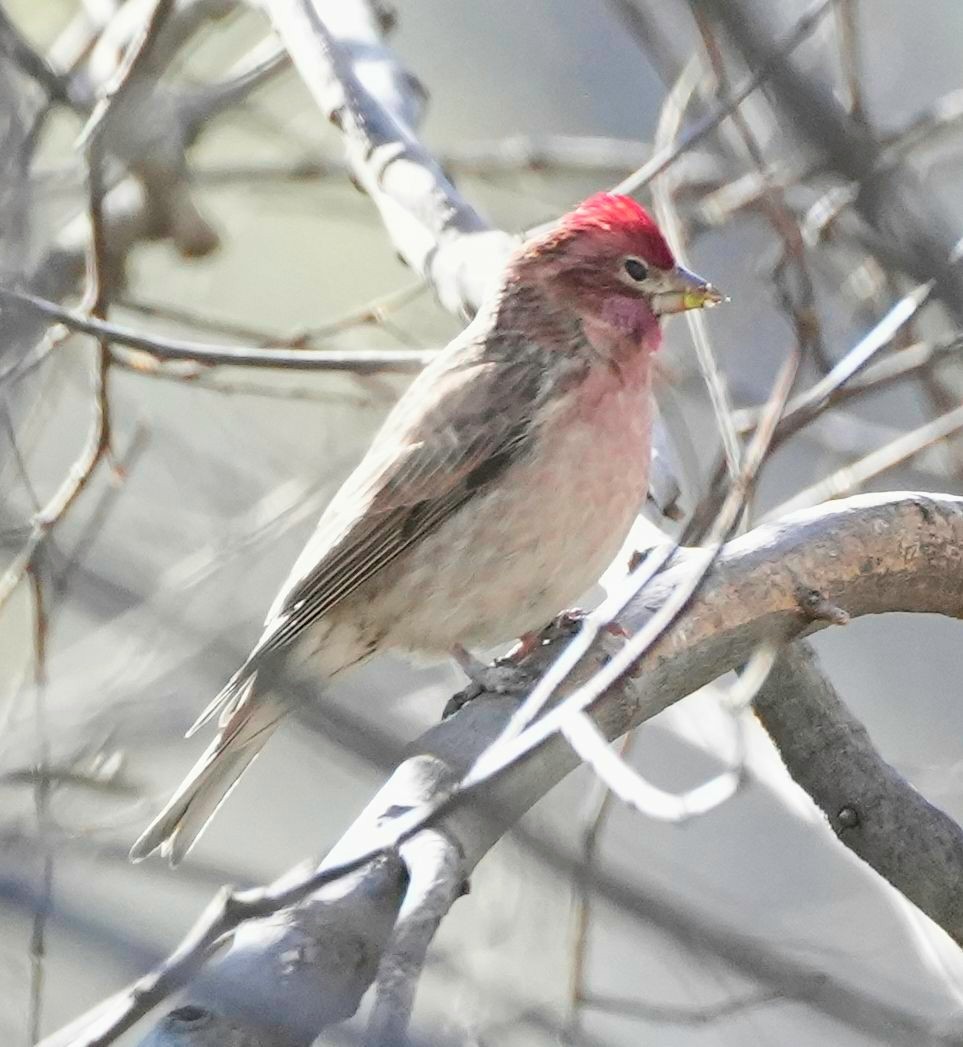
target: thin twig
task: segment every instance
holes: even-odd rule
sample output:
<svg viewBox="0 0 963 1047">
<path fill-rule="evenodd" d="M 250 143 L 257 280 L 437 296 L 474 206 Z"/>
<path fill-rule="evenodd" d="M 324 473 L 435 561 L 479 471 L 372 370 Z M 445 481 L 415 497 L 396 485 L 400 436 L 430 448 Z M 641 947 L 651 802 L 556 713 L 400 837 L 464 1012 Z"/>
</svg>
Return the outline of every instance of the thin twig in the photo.
<svg viewBox="0 0 963 1047">
<path fill-rule="evenodd" d="M 742 996 L 736 996 L 718 1003 L 699 1007 L 660 1004 L 633 998 L 598 994 L 587 995 L 582 1002 L 585 1008 L 600 1012 L 647 1022 L 693 1026 L 708 1025 L 728 1017 L 775 1002 L 799 999 L 796 995 L 789 996 L 785 992 L 770 990 L 759 990 Z M 813 979 L 812 992 L 816 991 L 823 980 L 817 974 Z"/>
<path fill-rule="evenodd" d="M 859 188 L 852 200 L 853 208 L 873 233 L 873 252 L 882 262 L 896 267 L 920 282 L 935 278 L 935 292 L 956 315 L 963 316 L 963 273 L 951 260 L 958 237 L 952 217 L 945 212 L 935 194 L 922 183 L 910 165 L 885 157 L 885 148 L 870 128 L 851 118 L 832 93 L 831 85 L 816 78 L 797 63 L 787 61 L 777 66 L 767 85 L 783 126 L 817 152 L 824 167 L 835 179 Z M 724 26 L 727 36 L 748 64 L 755 66 L 767 59 L 772 47 L 771 8 L 744 0 L 710 4 L 709 13 Z M 691 7 L 699 0 L 689 0 Z"/>
<path fill-rule="evenodd" d="M 737 723 L 737 752 L 729 767 L 698 785 L 679 793 L 664 790 L 647 780 L 610 747 L 609 743 L 591 718 L 582 711 L 562 726 L 561 732 L 583 762 L 589 765 L 608 789 L 624 803 L 642 815 L 657 821 L 680 824 L 711 812 L 733 797 L 747 781 L 742 717 L 755 694 L 764 683 L 776 659 L 777 646 L 767 643 L 756 650 L 727 696 Z"/>
<path fill-rule="evenodd" d="M 963 429 L 963 404 L 905 434 L 857 461 L 846 465 L 821 481 L 804 489 L 763 516 L 763 522 L 833 499 L 839 498 L 858 490 L 869 480 L 911 459 L 925 449 Z"/>
<path fill-rule="evenodd" d="M 932 292 L 932 281 L 918 286 L 893 305 L 871 330 L 852 347 L 824 377 L 791 401 L 774 434 L 774 446 L 778 446 L 790 436 L 811 421 L 831 404 L 839 401 L 839 393 L 861 373 L 881 350 L 892 344 L 893 340 L 900 331 L 917 313 Z"/>
<path fill-rule="evenodd" d="M 82 563 L 91 546 L 105 530 L 109 516 L 114 509 L 124 489 L 124 483 L 149 443 L 149 430 L 146 424 L 138 423 L 122 451 L 118 452 L 116 447 L 112 447 L 112 482 L 104 488 L 73 542 L 69 552 L 51 573 L 51 587 L 54 594 L 60 598 L 65 593 L 72 573 L 78 564 Z"/>
<path fill-rule="evenodd" d="M 186 365 L 182 368 L 173 363 L 160 367 L 145 370 L 142 361 L 136 355 L 124 356 L 116 354 L 111 366 L 151 380 L 189 385 L 193 388 L 225 396 L 248 396 L 276 400 L 304 401 L 314 403 L 336 404 L 343 408 L 347 406 L 364 407 L 381 402 L 392 403 L 396 397 L 387 388 L 380 396 L 369 384 L 364 394 L 354 394 L 332 388 L 290 387 L 242 380 L 236 381 L 224 380 L 221 371 L 198 365 Z"/>
<path fill-rule="evenodd" d="M 438 154 L 439 163 L 452 174 L 489 178 L 526 173 L 549 174 L 557 172 L 618 172 L 636 170 L 652 152 L 646 143 L 631 140 L 593 136 L 516 134 L 500 139 L 472 141 L 452 144 Z M 292 161 L 250 161 L 239 164 L 199 164 L 192 169 L 192 179 L 196 184 L 215 185 L 260 182 L 317 180 L 345 176 L 349 167 L 343 158 L 309 155 Z M 51 192 L 69 188 L 73 169 L 48 168 L 33 176 Z"/>
<path fill-rule="evenodd" d="M 717 106 L 674 143 L 662 150 L 656 150 L 651 158 L 636 171 L 612 189 L 614 193 L 633 194 L 643 187 L 709 134 L 773 74 L 790 54 L 817 29 L 822 19 L 832 8 L 836 0 L 821 0 L 797 21 L 795 25 L 766 61 L 732 93 L 726 103 Z"/>
<path fill-rule="evenodd" d="M 947 132 L 956 129 L 963 120 L 963 89 L 957 88 L 940 97 L 911 119 L 898 131 L 883 138 L 888 152 L 902 156 L 929 144 Z"/>
<path fill-rule="evenodd" d="M 0 580 L 0 609 L 31 565 L 38 550 L 49 533 L 69 510 L 104 457 L 110 458 L 111 422 L 108 386 L 111 357 L 107 336 L 96 326 L 103 323 L 107 302 L 106 264 L 108 249 L 106 240 L 103 207 L 105 191 L 103 129 L 115 105 L 129 92 L 141 66 L 149 60 L 150 53 L 165 19 L 174 6 L 173 0 L 158 0 L 138 37 L 131 43 L 105 95 L 97 105 L 81 137 L 87 163 L 89 187 L 88 202 L 90 229 L 87 275 L 83 312 L 71 326 L 85 330 L 99 339 L 94 371 L 93 417 L 86 445 L 51 500 L 34 518 L 31 533 L 26 543 Z M 43 300 L 11 292 L 0 298 L 14 299 L 44 312 L 38 305 Z M 56 310 L 52 303 L 42 303 Z M 64 316 L 55 317 L 65 323 Z"/>
<path fill-rule="evenodd" d="M 94 372 L 93 417 L 85 446 L 50 501 L 33 518 L 31 532 L 26 542 L 0 579 L 0 610 L 33 563 L 36 555 L 48 535 L 67 512 L 86 485 L 102 458 L 109 451 L 110 431 L 108 389 L 109 351 L 103 342 L 99 347 Z M 90 206 L 92 235 L 87 296 L 93 308 L 102 308 L 102 293 L 99 275 L 99 260 L 102 256 L 102 227 L 98 179 L 92 166 Z"/>
<path fill-rule="evenodd" d="M 222 317 L 213 317 L 178 304 L 163 303 L 128 294 L 119 297 L 116 304 L 123 308 L 149 317 L 164 319 L 198 329 L 219 333 L 256 343 L 258 348 L 306 348 L 315 342 L 321 341 L 357 327 L 369 325 L 388 328 L 385 322 L 390 314 L 412 302 L 428 288 L 426 282 L 419 279 L 402 287 L 378 296 L 332 320 L 287 334 L 267 331 L 239 321 Z"/>
<path fill-rule="evenodd" d="M 57 73 L 43 54 L 35 49 L 25 38 L 3 9 L 0 9 L 0 49 L 25 73 L 38 83 L 51 101 L 69 103 L 69 80 Z"/>
<path fill-rule="evenodd" d="M 157 365 L 149 357 L 165 360 L 185 360 L 209 366 L 229 365 L 242 367 L 342 371 L 364 374 L 387 372 L 414 373 L 432 359 L 434 354 L 427 351 L 397 350 L 384 351 L 364 350 L 350 351 L 261 349 L 208 344 L 179 339 L 150 336 L 119 325 L 95 319 L 25 292 L 0 287 L 0 300 L 19 304 L 71 329 L 149 354 L 142 362 L 145 370 Z M 13 374 L 0 375 L 0 381 L 16 374 L 15 369 Z"/>
<path fill-rule="evenodd" d="M 265 41 L 231 69 L 221 81 L 203 85 L 183 103 L 189 112 L 188 123 L 202 118 L 206 120 L 224 111 L 235 107 L 247 100 L 251 94 L 290 67 L 290 56 L 285 49 Z"/>
<path fill-rule="evenodd" d="M 54 882 L 54 863 L 53 852 L 48 843 L 49 797 L 51 782 L 49 775 L 50 750 L 45 707 L 47 622 L 42 581 L 35 567 L 31 566 L 28 571 L 33 609 L 33 665 L 34 715 L 37 738 L 37 764 L 33 795 L 38 839 L 44 843 L 40 883 L 33 915 L 30 945 L 30 964 L 31 968 L 28 1031 L 28 1047 L 40 1041 L 44 990 L 47 922 L 51 911 Z"/>
<path fill-rule="evenodd" d="M 581 1006 L 587 994 L 585 987 L 587 980 L 588 936 L 591 917 L 592 887 L 593 874 L 598 858 L 600 841 L 613 807 L 614 794 L 600 779 L 596 783 L 600 795 L 583 833 L 581 862 L 575 877 L 576 885 L 575 909 L 570 971 L 568 1031 L 570 1038 L 576 1038 L 581 1028 Z M 638 733 L 633 732 L 625 735 L 619 745 L 619 755 L 624 760 L 628 759 L 632 744 Z"/>
<path fill-rule="evenodd" d="M 759 199 L 766 218 L 783 243 L 783 257 L 776 270 L 777 281 L 782 285 L 782 297 L 792 319 L 798 341 L 804 353 L 823 365 L 825 358 L 812 278 L 806 258 L 806 247 L 798 221 L 786 201 L 784 189 L 774 175 L 748 119 L 739 106 L 732 111 L 732 121 L 746 153 L 756 169 L 762 190 Z M 723 102 L 728 101 L 732 89 L 725 62 L 710 22 L 701 11 L 696 10 L 696 20 L 716 81 L 718 99 Z M 798 276 L 798 303 L 785 278 L 786 268 L 791 263 Z"/>
<path fill-rule="evenodd" d="M 384 326 L 389 315 L 414 301 L 428 289 L 428 283 L 420 278 L 397 289 L 378 296 L 359 307 L 350 310 L 340 317 L 322 324 L 315 325 L 268 343 L 273 347 L 301 347 L 317 341 L 326 339 L 356 327 L 365 325 Z"/>
<path fill-rule="evenodd" d="M 204 331 L 215 333 L 265 346 L 282 337 L 279 333 L 271 332 L 232 318 L 212 316 L 179 304 L 161 302 L 127 292 L 116 296 L 115 305 L 121 309 L 154 319 L 160 319 Z"/>
<path fill-rule="evenodd" d="M 682 65 L 682 50 L 686 45 L 684 34 L 669 31 L 668 27 L 647 4 L 640 3 L 635 0 L 607 0 L 606 4 L 641 51 L 656 69 L 666 87 L 676 78 L 678 68 Z"/>
<path fill-rule="evenodd" d="M 77 147 L 88 153 L 92 149 L 98 152 L 104 151 L 101 140 L 111 114 L 137 85 L 140 70 L 149 64 L 152 51 L 158 40 L 161 28 L 175 7 L 176 0 L 155 0 L 154 6 L 139 32 L 130 42 L 119 65 L 93 110 L 77 141 Z"/>
<path fill-rule="evenodd" d="M 840 60 L 845 80 L 848 97 L 848 110 L 851 117 L 862 123 L 866 122 L 862 85 L 858 14 L 858 0 L 839 0 L 835 8 L 838 33 Z"/>
<path fill-rule="evenodd" d="M 963 351 L 963 335 L 957 334 L 942 341 L 914 343 L 885 360 L 871 366 L 855 379 L 835 392 L 829 399 L 828 406 L 834 406 L 853 398 L 884 388 L 893 383 L 913 377 L 945 360 L 947 356 Z"/>
<path fill-rule="evenodd" d="M 71 767 L 48 766 L 42 769 L 37 767 L 14 769 L 0 774 L 0 786 L 15 788 L 31 786 L 36 793 L 43 783 L 48 790 L 55 786 L 68 786 L 116 796 L 137 798 L 142 794 L 142 787 L 136 782 L 120 778 L 115 774 L 105 774 L 99 771 L 91 773 Z"/>
<path fill-rule="evenodd" d="M 770 450 L 774 450 L 830 407 L 869 389 L 868 384 L 858 388 L 853 382 L 881 350 L 890 345 L 899 332 L 928 299 L 933 284 L 929 282 L 917 287 L 897 302 L 819 381 L 790 401 L 776 428 Z M 719 463 L 709 487 L 709 494 L 695 511 L 690 525 L 709 518 L 723 498 L 722 487 L 725 477 L 725 463 Z M 896 380 L 901 374 L 922 371 L 933 357 L 932 355 L 923 360 L 914 360 L 912 365 L 908 362 L 905 370 L 875 379 L 882 384 Z M 737 412 L 734 416 L 734 423 L 743 434 L 754 430 L 757 414 L 753 412 Z M 686 533 L 682 541 L 689 540 Z"/>
<path fill-rule="evenodd" d="M 704 317 L 699 309 L 686 312 L 687 323 L 696 348 L 699 365 L 706 385 L 721 440 L 730 477 L 735 478 L 739 472 L 742 450 L 732 419 L 732 406 L 725 380 L 719 368 L 709 339 Z M 684 68 L 677 81 L 667 95 L 660 114 L 655 137 L 655 147 L 657 152 L 671 147 L 676 138 L 689 101 L 694 93 L 702 76 L 701 64 L 693 58 Z M 653 194 L 660 223 L 676 255 L 684 262 L 682 230 L 672 200 L 671 183 L 666 176 L 655 181 Z"/>
</svg>

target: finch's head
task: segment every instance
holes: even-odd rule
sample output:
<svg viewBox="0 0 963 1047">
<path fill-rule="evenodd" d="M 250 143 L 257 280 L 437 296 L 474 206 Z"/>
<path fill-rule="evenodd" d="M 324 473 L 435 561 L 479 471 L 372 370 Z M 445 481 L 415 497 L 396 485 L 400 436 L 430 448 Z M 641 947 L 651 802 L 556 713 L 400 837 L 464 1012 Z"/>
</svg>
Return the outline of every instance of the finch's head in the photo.
<svg viewBox="0 0 963 1047">
<path fill-rule="evenodd" d="M 660 317 L 686 310 L 713 306 L 725 298 L 709 283 L 677 264 L 665 237 L 644 207 L 630 197 L 600 192 L 584 201 L 546 234 L 524 246 L 519 262 L 528 279 L 536 279 L 550 295 L 587 319 L 625 329 L 625 335 L 635 335 L 652 345 L 657 344 Z"/>
</svg>

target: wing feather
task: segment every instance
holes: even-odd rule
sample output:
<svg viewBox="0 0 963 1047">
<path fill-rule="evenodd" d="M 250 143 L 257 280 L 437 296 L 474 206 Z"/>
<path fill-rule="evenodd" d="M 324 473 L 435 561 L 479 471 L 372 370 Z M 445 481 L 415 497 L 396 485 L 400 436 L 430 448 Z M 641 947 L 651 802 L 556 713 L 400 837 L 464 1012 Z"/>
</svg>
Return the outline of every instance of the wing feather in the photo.
<svg viewBox="0 0 963 1047">
<path fill-rule="evenodd" d="M 330 503 L 269 613 L 263 635 L 248 664 L 268 652 L 292 643 L 302 632 L 461 507 L 523 453 L 533 434 L 533 423 L 544 384 L 541 354 L 531 349 L 494 360 L 486 358 L 481 348 L 470 344 L 459 351 L 447 350 L 416 379 L 384 424 L 369 451 Z"/>
</svg>

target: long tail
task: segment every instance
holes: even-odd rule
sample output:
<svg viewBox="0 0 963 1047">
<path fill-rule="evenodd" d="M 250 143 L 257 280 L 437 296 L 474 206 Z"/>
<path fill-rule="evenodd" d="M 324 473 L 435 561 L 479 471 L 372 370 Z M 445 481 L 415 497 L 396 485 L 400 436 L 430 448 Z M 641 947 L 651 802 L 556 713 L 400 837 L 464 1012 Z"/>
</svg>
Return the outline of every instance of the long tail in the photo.
<svg viewBox="0 0 963 1047">
<path fill-rule="evenodd" d="M 157 849 L 175 865 L 182 860 L 273 732 L 287 710 L 283 703 L 269 694 L 255 692 L 257 672 L 245 678 L 233 680 L 230 694 L 222 692 L 225 706 L 217 736 L 200 758 L 165 807 L 134 844 L 130 852 L 131 861 L 140 861 Z"/>
</svg>

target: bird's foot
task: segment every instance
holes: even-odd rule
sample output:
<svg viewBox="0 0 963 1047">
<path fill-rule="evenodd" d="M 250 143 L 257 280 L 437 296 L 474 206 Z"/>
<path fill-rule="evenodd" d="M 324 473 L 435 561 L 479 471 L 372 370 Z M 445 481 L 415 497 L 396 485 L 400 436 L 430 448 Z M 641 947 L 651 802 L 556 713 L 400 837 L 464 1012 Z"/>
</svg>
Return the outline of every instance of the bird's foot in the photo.
<svg viewBox="0 0 963 1047">
<path fill-rule="evenodd" d="M 468 678 L 477 695 L 486 692 L 500 694 L 516 693 L 524 688 L 524 682 L 520 680 L 515 658 L 500 659 L 492 664 L 487 664 L 476 658 L 461 645 L 456 645 L 452 650 L 452 654 L 459 666 Z"/>
<path fill-rule="evenodd" d="M 577 607 L 561 612 L 543 631 L 524 633 L 506 655 L 489 665 L 478 659 L 459 643 L 451 649 L 451 655 L 471 682 L 467 688 L 450 699 L 443 710 L 442 719 L 446 719 L 475 699 L 484 694 L 515 695 L 526 693 L 533 682 L 520 666 L 535 651 L 545 644 L 576 633 L 584 620 L 586 612 Z M 605 629 L 621 636 L 627 635 L 617 623 L 610 623 Z"/>
<path fill-rule="evenodd" d="M 495 664 L 482 667 L 478 675 L 471 678 L 467 687 L 449 699 L 442 712 L 442 720 L 446 719 L 463 708 L 471 702 L 485 695 L 506 695 L 526 693 L 529 683 L 515 665 Z"/>
<path fill-rule="evenodd" d="M 552 628 L 561 633 L 574 633 L 580 628 L 587 614 L 584 609 L 576 607 L 562 611 L 552 622 Z"/>
<path fill-rule="evenodd" d="M 547 642 L 551 639 L 573 635 L 578 632 L 587 616 L 587 612 L 579 608 L 574 608 L 560 613 L 539 640 L 541 642 Z M 602 626 L 603 632 L 621 639 L 626 639 L 631 635 L 616 619 Z"/>
<path fill-rule="evenodd" d="M 506 657 L 492 664 L 487 664 L 476 658 L 460 644 L 452 648 L 452 656 L 469 680 L 469 686 L 449 700 L 443 711 L 442 719 L 446 719 L 472 701 L 484 694 L 506 695 L 523 693 L 527 688 L 529 682 L 519 670 L 517 663 L 537 645 L 538 637 L 526 635 Z"/>
</svg>

